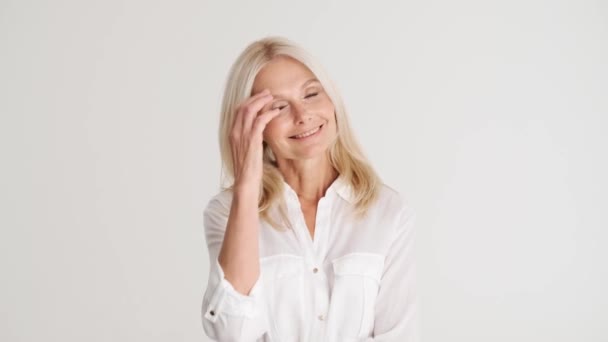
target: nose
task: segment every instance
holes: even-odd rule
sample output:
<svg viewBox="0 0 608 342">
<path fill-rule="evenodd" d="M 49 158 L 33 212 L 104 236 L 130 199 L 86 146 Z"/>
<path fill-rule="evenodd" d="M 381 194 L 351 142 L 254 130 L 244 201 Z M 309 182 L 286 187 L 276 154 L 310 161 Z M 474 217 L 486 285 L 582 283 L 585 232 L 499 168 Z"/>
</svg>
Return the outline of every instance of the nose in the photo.
<svg viewBox="0 0 608 342">
<path fill-rule="evenodd" d="M 292 106 L 292 111 L 294 118 L 294 122 L 297 124 L 301 124 L 305 123 L 311 119 L 312 117 L 308 110 L 307 109 L 303 104 L 298 103 L 294 103 Z"/>
</svg>

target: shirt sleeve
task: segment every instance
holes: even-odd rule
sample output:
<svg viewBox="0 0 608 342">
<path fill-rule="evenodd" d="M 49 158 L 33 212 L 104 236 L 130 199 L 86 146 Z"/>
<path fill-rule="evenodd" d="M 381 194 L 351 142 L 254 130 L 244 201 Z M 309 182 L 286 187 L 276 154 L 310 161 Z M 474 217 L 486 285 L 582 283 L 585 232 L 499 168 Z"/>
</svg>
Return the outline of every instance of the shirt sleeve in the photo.
<svg viewBox="0 0 608 342">
<path fill-rule="evenodd" d="M 419 342 L 418 302 L 416 291 L 416 269 L 414 245 L 415 233 L 414 229 L 416 214 L 414 210 L 405 203 L 398 216 L 398 222 L 396 236 L 387 254 L 385 267 L 381 281 L 375 309 L 374 337 L 364 341 L 384 341 Z"/>
<path fill-rule="evenodd" d="M 262 273 L 247 296 L 235 290 L 231 283 L 225 279 L 223 270 L 219 263 L 218 258 L 223 239 L 230 210 L 229 205 L 224 205 L 217 195 L 210 200 L 204 212 L 204 228 L 210 263 L 208 282 L 203 298 L 202 307 L 202 325 L 207 336 L 217 341 L 257 341 L 267 330 L 266 314 L 264 312 L 262 278 Z"/>
</svg>

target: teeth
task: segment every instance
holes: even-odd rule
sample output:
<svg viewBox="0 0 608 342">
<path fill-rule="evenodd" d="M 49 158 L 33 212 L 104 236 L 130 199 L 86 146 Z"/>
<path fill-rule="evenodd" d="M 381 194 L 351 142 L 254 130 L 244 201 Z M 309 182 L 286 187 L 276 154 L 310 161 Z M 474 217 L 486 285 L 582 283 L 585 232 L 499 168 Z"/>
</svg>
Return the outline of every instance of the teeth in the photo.
<svg viewBox="0 0 608 342">
<path fill-rule="evenodd" d="M 295 138 L 303 138 L 311 135 L 317 132 L 320 128 L 320 126 L 312 130 L 295 136 Z"/>
</svg>

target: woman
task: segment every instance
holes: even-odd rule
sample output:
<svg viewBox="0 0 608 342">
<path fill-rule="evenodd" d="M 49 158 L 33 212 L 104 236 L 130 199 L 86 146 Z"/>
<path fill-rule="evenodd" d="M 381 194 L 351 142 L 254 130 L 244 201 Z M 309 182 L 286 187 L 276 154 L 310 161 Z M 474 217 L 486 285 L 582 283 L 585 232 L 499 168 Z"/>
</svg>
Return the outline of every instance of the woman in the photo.
<svg viewBox="0 0 608 342">
<path fill-rule="evenodd" d="M 415 213 L 403 197 L 380 180 L 364 156 L 352 133 L 341 98 L 320 65 L 299 46 L 282 37 L 267 37 L 248 45 L 231 68 L 223 99 L 220 127 L 220 144 L 224 168 L 232 185 L 209 200 L 204 213 L 204 226 L 210 261 L 210 274 L 202 305 L 203 327 L 208 336 L 219 341 L 392 341 L 407 342 L 418 341 L 413 244 Z"/>
</svg>

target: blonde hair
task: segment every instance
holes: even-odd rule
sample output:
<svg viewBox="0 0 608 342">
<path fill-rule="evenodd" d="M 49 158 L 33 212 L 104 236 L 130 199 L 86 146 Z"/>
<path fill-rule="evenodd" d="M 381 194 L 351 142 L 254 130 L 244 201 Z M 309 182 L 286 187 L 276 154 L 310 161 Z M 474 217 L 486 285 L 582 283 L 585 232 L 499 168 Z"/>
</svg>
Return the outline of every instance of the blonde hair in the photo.
<svg viewBox="0 0 608 342">
<path fill-rule="evenodd" d="M 252 89 L 256 75 L 269 61 L 278 56 L 291 57 L 306 66 L 318 79 L 334 105 L 337 129 L 337 138 L 329 150 L 329 157 L 331 164 L 345 181 L 352 186 L 352 194 L 354 195 L 355 213 L 358 218 L 364 217 L 368 209 L 377 198 L 382 183 L 379 177 L 366 158 L 352 131 L 343 101 L 337 89 L 319 62 L 304 49 L 288 39 L 280 36 L 269 36 L 249 44 L 238 57 L 230 69 L 223 97 L 219 130 L 219 141 L 222 160 L 222 172 L 232 185 L 222 190 L 232 190 L 234 185 L 234 168 L 231 151 L 230 136 L 238 104 L 252 95 Z M 284 226 L 292 227 L 287 215 L 284 200 L 282 199 L 284 179 L 278 168 L 273 153 L 268 145 L 264 141 L 263 164 L 263 174 L 258 205 L 260 216 L 276 229 L 280 230 L 282 225 L 270 217 L 269 210 L 273 205 L 277 204 Z"/>
</svg>

